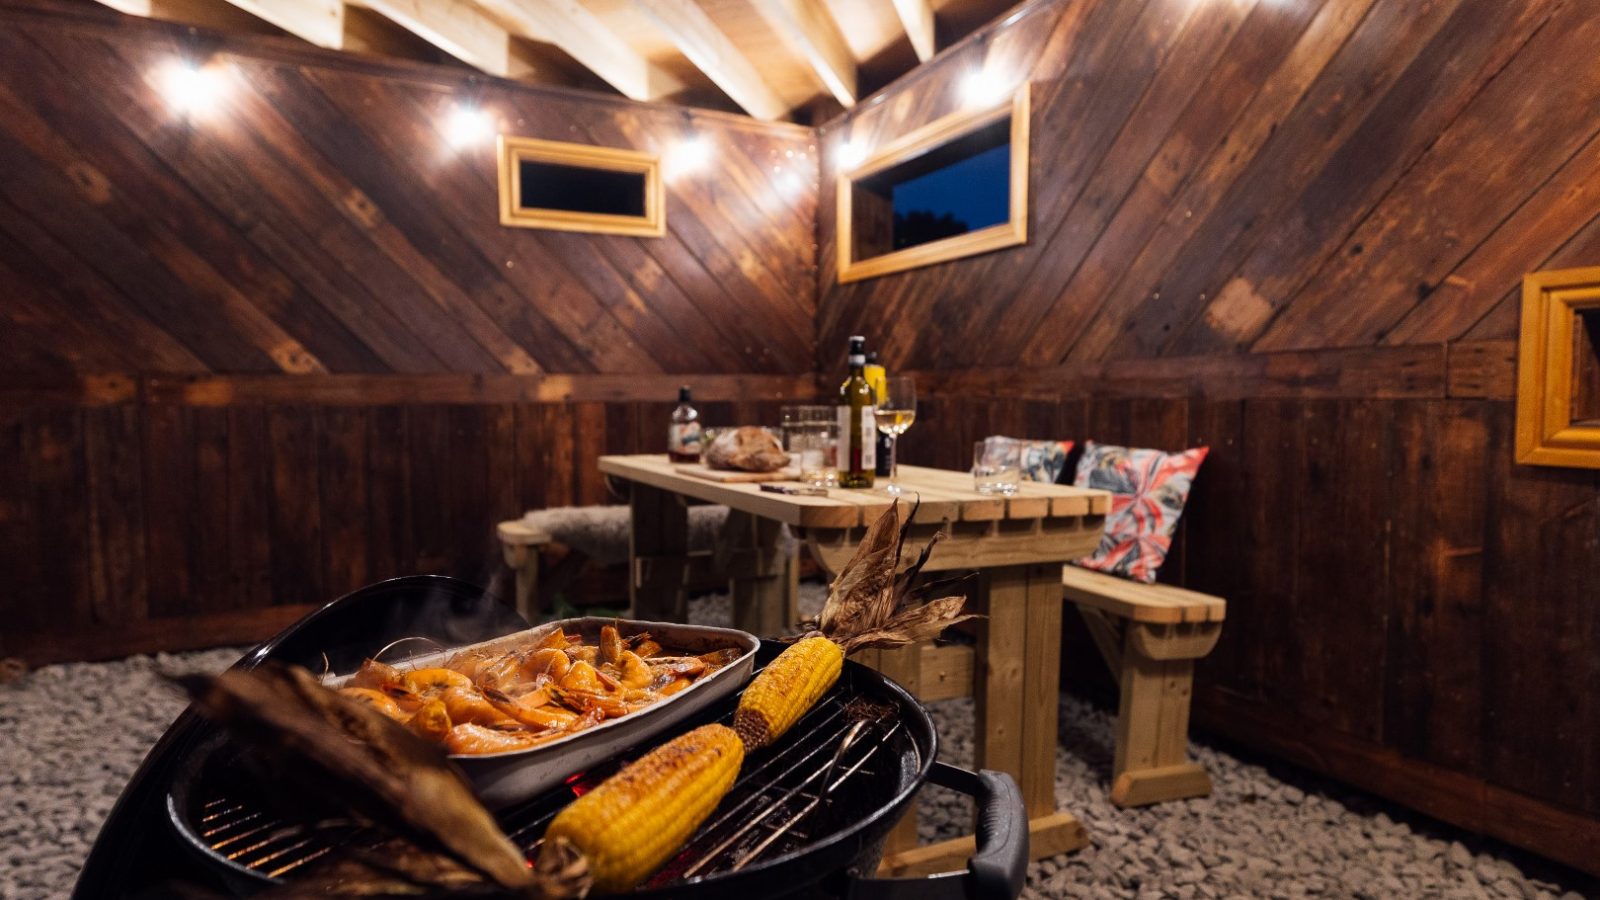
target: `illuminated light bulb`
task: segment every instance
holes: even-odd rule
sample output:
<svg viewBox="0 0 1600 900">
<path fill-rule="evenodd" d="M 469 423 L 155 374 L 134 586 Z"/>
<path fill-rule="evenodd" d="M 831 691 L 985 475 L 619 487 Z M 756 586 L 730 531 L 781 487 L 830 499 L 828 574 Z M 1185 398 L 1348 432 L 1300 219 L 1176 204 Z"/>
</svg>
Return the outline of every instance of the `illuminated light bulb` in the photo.
<svg viewBox="0 0 1600 900">
<path fill-rule="evenodd" d="M 980 69 L 969 73 L 961 83 L 960 91 L 963 102 L 969 106 L 991 106 L 999 103 L 1007 97 L 1012 87 L 1009 81 L 990 71 Z"/>
<path fill-rule="evenodd" d="M 847 140 L 840 145 L 837 152 L 837 158 L 839 169 L 847 171 L 854 168 L 866 159 L 867 149 L 864 144 L 853 140 Z"/>
<path fill-rule="evenodd" d="M 156 75 L 159 88 L 169 105 L 184 116 L 205 116 L 215 112 L 220 105 L 228 86 L 225 72 L 216 64 L 201 67 L 182 59 L 172 59 L 164 65 Z"/>
<path fill-rule="evenodd" d="M 494 135 L 495 128 L 493 119 L 486 111 L 475 106 L 457 105 L 451 112 L 445 124 L 446 139 L 453 148 L 462 148 L 486 141 Z"/>
<path fill-rule="evenodd" d="M 713 154 L 713 148 L 710 141 L 702 135 L 696 135 L 676 142 L 668 150 L 664 161 L 667 177 L 675 179 L 697 173 L 708 167 Z"/>
</svg>

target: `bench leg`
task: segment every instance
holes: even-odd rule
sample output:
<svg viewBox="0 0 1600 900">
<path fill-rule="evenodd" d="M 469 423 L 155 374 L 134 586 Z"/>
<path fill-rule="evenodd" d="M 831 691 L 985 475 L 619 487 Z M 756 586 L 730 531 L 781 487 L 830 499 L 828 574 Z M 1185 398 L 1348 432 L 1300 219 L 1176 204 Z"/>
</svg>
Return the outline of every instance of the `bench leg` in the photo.
<svg viewBox="0 0 1600 900">
<path fill-rule="evenodd" d="M 726 565 L 730 583 L 734 627 L 764 637 L 776 637 L 791 631 L 798 618 L 798 559 L 782 547 L 782 523 L 731 510 L 723 534 L 730 548 Z"/>
<path fill-rule="evenodd" d="M 503 548 L 504 562 L 514 571 L 514 602 L 516 611 L 530 624 L 536 622 L 538 613 L 537 591 L 540 557 L 538 546 L 505 544 Z"/>
<path fill-rule="evenodd" d="M 1152 626 L 1129 622 L 1121 654 L 1119 679 L 1121 692 L 1111 798 L 1119 806 L 1134 806 L 1210 794 L 1211 782 L 1203 768 L 1187 760 L 1187 734 L 1193 683 L 1193 658 L 1159 659 L 1147 654 L 1152 642 Z"/>
<path fill-rule="evenodd" d="M 675 494 L 636 483 L 630 486 L 631 527 L 630 532 L 630 597 L 631 615 L 635 618 L 654 621 L 683 622 L 687 620 L 687 593 L 685 588 L 688 548 L 688 510 Z"/>
</svg>

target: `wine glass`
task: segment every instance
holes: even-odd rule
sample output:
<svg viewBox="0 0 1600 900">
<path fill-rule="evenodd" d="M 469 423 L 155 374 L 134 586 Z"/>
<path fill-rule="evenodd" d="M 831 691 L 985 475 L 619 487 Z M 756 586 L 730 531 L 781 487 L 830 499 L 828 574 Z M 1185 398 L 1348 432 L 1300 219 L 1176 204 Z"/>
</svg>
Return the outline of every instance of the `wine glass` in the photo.
<svg viewBox="0 0 1600 900">
<path fill-rule="evenodd" d="M 881 486 L 884 492 L 897 496 L 902 492 L 901 486 L 896 483 L 897 471 L 897 439 L 913 425 L 916 415 L 916 395 L 914 378 L 910 376 L 894 376 L 885 380 L 884 389 L 879 397 L 875 415 L 877 430 L 888 437 L 889 461 L 889 479 Z"/>
</svg>

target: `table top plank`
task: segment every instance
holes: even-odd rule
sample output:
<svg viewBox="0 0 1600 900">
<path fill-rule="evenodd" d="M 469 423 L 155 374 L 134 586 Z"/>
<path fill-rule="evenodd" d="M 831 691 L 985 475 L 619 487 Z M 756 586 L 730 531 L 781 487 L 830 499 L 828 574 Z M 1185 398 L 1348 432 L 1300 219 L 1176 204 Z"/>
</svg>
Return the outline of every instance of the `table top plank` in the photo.
<svg viewBox="0 0 1600 900">
<path fill-rule="evenodd" d="M 602 473 L 800 527 L 819 528 L 854 528 L 872 523 L 889 508 L 891 498 L 878 491 L 834 489 L 824 498 L 762 492 L 757 484 L 715 482 L 678 473 L 665 455 L 603 455 L 598 462 Z M 1048 516 L 1081 515 L 1109 508 L 1110 496 L 1107 492 L 1060 485 L 1025 483 L 1011 499 L 980 494 L 973 489 L 970 474 L 915 466 L 900 466 L 898 480 L 908 491 L 902 498 L 911 501 L 913 491 L 923 498 L 916 521 L 936 523 L 946 518 L 955 521 L 1035 520 Z"/>
<path fill-rule="evenodd" d="M 1007 509 L 1005 517 L 1014 519 L 1081 516 L 1091 514 L 1104 514 L 1110 507 L 1110 493 L 1101 490 L 1081 488 L 1074 486 L 1023 481 L 1018 487 L 1018 492 L 1006 499 Z M 973 490 L 973 480 L 970 474 L 949 470 L 912 466 L 900 466 L 901 480 L 910 483 L 924 483 L 954 490 L 974 498 L 985 497 Z"/>
</svg>

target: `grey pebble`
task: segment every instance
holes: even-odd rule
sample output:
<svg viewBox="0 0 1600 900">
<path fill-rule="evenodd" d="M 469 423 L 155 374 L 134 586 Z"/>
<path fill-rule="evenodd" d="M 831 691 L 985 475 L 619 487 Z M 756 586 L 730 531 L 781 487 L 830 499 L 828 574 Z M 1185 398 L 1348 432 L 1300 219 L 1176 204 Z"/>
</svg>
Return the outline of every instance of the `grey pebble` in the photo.
<svg viewBox="0 0 1600 900">
<path fill-rule="evenodd" d="M 1091 835 L 1090 847 L 1031 865 L 1024 897 L 1037 898 L 1306 897 L 1542 897 L 1583 900 L 1582 894 L 1563 885 L 1529 879 L 1507 860 L 1422 833 L 1395 819 L 1383 802 L 1337 787 L 1335 796 L 1281 782 L 1264 769 L 1199 743 L 1191 753 L 1212 775 L 1213 796 L 1124 811 L 1111 804 L 1106 793 L 1113 754 L 1112 719 L 1107 713 L 1069 695 L 1060 704 L 1062 742 L 1057 755 L 1057 794 L 1063 808 L 1080 818 Z M 184 705 L 160 680 L 162 670 L 219 671 L 239 655 L 235 650 L 48 667 L 0 688 L 0 832 L 0 899 L 58 896 L 69 891 L 95 833 L 145 753 Z M 925 843 L 971 833 L 971 802 L 952 792 L 929 788 L 919 808 L 918 835 Z M 970 767 L 975 739 L 969 700 L 930 703 L 945 761 Z M 728 625 L 732 605 L 725 594 L 693 600 L 690 621 Z M 801 615 L 815 615 L 825 594 L 819 584 L 802 584 Z"/>
</svg>

